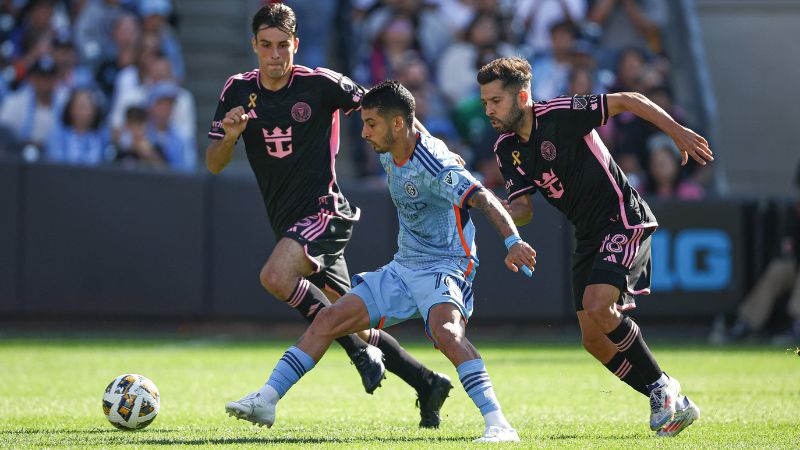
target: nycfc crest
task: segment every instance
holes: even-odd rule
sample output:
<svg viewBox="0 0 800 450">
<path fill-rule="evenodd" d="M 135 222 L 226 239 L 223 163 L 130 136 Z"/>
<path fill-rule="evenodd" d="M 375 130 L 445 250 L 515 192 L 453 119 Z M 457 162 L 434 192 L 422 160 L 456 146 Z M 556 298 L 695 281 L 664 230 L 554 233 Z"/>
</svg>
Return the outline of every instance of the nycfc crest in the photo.
<svg viewBox="0 0 800 450">
<path fill-rule="evenodd" d="M 418 191 L 416 187 L 411 181 L 407 181 L 404 186 L 404 189 L 407 194 L 408 195 L 413 198 L 418 196 Z"/>
</svg>

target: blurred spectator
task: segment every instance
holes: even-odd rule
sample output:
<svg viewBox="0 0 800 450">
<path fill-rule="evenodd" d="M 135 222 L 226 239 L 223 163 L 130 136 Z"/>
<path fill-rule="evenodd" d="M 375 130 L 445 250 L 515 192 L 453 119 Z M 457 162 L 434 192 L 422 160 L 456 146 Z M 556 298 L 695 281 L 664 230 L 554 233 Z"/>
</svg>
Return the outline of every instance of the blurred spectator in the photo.
<svg viewBox="0 0 800 450">
<path fill-rule="evenodd" d="M 475 17 L 471 24 L 466 29 L 462 40 L 451 44 L 445 51 L 438 63 L 438 79 L 442 92 L 453 106 L 458 107 L 460 102 L 473 100 L 478 94 L 478 86 L 475 80 L 477 70 L 483 65 L 498 57 L 514 56 L 516 49 L 510 44 L 500 40 L 499 16 L 489 14 L 482 14 Z"/>
<path fill-rule="evenodd" d="M 386 24 L 385 28 L 377 35 L 370 53 L 368 62 L 369 84 L 374 85 L 386 79 L 395 79 L 395 70 L 402 62 L 403 56 L 412 51 L 419 51 L 419 47 L 415 39 L 414 23 L 406 16 L 398 15 L 391 18 Z"/>
<path fill-rule="evenodd" d="M 127 167 L 143 166 L 148 167 L 162 167 L 166 166 L 164 155 L 147 134 L 148 120 L 148 112 L 143 108 L 134 106 L 127 109 L 125 113 L 125 122 L 116 145 L 116 155 L 115 162 Z"/>
<path fill-rule="evenodd" d="M 20 145 L 25 146 L 26 158 L 30 161 L 37 160 L 56 122 L 55 116 L 60 109 L 61 99 L 64 91 L 56 91 L 57 80 L 55 63 L 51 57 L 45 56 L 38 60 L 31 69 L 28 78 L 28 82 L 17 90 L 7 95 L 0 107 L 0 123 L 13 131 L 16 140 Z"/>
<path fill-rule="evenodd" d="M 593 73 L 588 67 L 581 65 L 577 65 L 570 72 L 568 78 L 568 89 L 567 93 L 569 96 L 582 95 L 588 95 L 596 93 L 594 86 Z"/>
<path fill-rule="evenodd" d="M 171 82 L 160 82 L 151 87 L 149 91 L 149 120 L 147 128 L 147 135 L 164 156 L 165 160 L 171 168 L 189 171 L 194 170 L 197 162 L 197 154 L 193 138 L 188 140 L 172 125 L 171 120 L 176 99 L 179 94 L 179 89 L 177 85 Z"/>
<path fill-rule="evenodd" d="M 601 26 L 602 34 L 599 42 L 602 47 L 608 49 L 613 49 L 631 46 L 648 49 L 654 54 L 662 54 L 661 32 L 667 24 L 668 16 L 668 6 L 666 1 L 662 0 L 594 0 L 587 15 L 588 20 Z"/>
<path fill-rule="evenodd" d="M 670 137 L 661 133 L 652 136 L 647 143 L 647 147 L 650 154 L 649 163 L 649 180 L 647 194 L 660 199 L 698 200 L 704 196 L 704 189 L 687 178 L 682 180 L 679 172 L 681 155 L 676 145 Z"/>
<path fill-rule="evenodd" d="M 112 61 L 117 59 L 119 40 L 119 36 L 115 37 L 120 27 L 119 18 L 127 12 L 122 8 L 119 0 L 84 0 L 74 24 L 75 43 L 81 60 L 88 64 L 92 70 L 96 70 L 103 61 Z M 132 34 L 132 30 L 128 27 L 125 45 L 131 45 L 138 38 L 138 34 Z M 135 30 L 138 33 L 138 23 Z M 130 26 L 130 22 L 124 25 Z"/>
<path fill-rule="evenodd" d="M 169 59 L 174 76 L 181 81 L 185 79 L 185 68 L 179 40 L 168 20 L 172 12 L 172 5 L 170 0 L 139 0 L 139 13 L 142 18 L 142 28 L 145 34 L 152 33 L 159 37 L 161 44 L 161 50 L 165 56 Z"/>
<path fill-rule="evenodd" d="M 79 63 L 78 55 L 69 34 L 63 33 L 56 36 L 53 43 L 52 54 L 56 66 L 58 81 L 60 86 L 66 89 L 72 89 L 78 87 L 87 87 L 94 84 L 94 80 L 91 71 L 85 66 Z"/>
<path fill-rule="evenodd" d="M 712 343 L 722 343 L 740 340 L 763 330 L 773 312 L 779 297 L 789 293 L 789 301 L 787 305 L 786 313 L 792 321 L 791 327 L 785 332 L 773 337 L 772 342 L 777 345 L 800 345 L 800 200 L 796 200 L 793 205 L 789 229 L 782 242 L 781 254 L 771 261 L 751 292 L 745 298 L 739 306 L 735 323 L 727 332 L 724 339 L 717 339 Z M 800 166 L 799 164 L 794 181 L 799 194 L 800 192 Z"/>
<path fill-rule="evenodd" d="M 186 141 L 194 140 L 196 129 L 196 115 L 194 98 L 190 92 L 177 85 L 177 81 L 173 75 L 169 60 L 163 56 L 155 56 L 149 63 L 135 70 L 131 67 L 120 73 L 115 95 L 109 116 L 110 125 L 113 131 L 118 132 L 124 124 L 124 113 L 132 106 L 147 106 L 150 90 L 159 83 L 170 82 L 176 85 L 177 93 L 170 123 Z M 144 71 L 140 82 L 139 70 Z"/>
<path fill-rule="evenodd" d="M 519 0 L 514 6 L 513 27 L 520 32 L 522 44 L 530 48 L 530 52 L 536 57 L 551 50 L 553 41 L 551 39 L 553 25 L 560 23 L 567 23 L 575 26 L 584 20 L 587 9 L 585 0 Z"/>
<path fill-rule="evenodd" d="M 117 17 L 113 31 L 113 45 L 108 46 L 114 49 L 103 56 L 95 75 L 98 86 L 107 98 L 112 98 L 117 77 L 122 70 L 135 64 L 140 53 L 141 45 L 141 31 L 138 17 L 132 14 L 122 14 Z"/>
<path fill-rule="evenodd" d="M 313 68 L 320 67 L 328 67 L 328 45 L 333 34 L 333 28 L 338 5 L 336 1 L 302 0 L 294 0 L 286 3 L 295 11 L 297 23 L 303 25 L 296 30 L 303 50 L 295 55 L 295 63 Z M 263 5 L 270 1 L 262 1 Z"/>
<path fill-rule="evenodd" d="M 102 116 L 99 102 L 95 93 L 86 88 L 73 90 L 64 108 L 62 116 L 50 134 L 46 151 L 48 160 L 61 163 L 81 165 L 97 165 L 109 161 L 109 142 L 107 130 L 100 128 Z"/>
<path fill-rule="evenodd" d="M 576 30 L 573 24 L 569 22 L 557 22 L 550 28 L 550 36 L 552 43 L 550 50 L 545 51 L 535 58 L 533 62 L 536 75 L 532 81 L 532 93 L 535 100 L 548 100 L 567 94 L 569 76 L 572 66 L 572 59 L 576 35 Z"/>
</svg>

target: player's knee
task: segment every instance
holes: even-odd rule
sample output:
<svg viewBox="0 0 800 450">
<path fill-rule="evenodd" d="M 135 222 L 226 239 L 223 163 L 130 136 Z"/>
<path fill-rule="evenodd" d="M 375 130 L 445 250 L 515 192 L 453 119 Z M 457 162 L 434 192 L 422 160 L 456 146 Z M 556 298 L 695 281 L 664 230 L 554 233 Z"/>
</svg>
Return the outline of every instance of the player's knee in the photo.
<svg viewBox="0 0 800 450">
<path fill-rule="evenodd" d="M 289 283 L 282 277 L 279 271 L 275 270 L 272 266 L 268 264 L 263 267 L 259 275 L 260 282 L 265 289 L 278 299 L 284 300 L 290 298 L 294 286 L 288 286 Z"/>
<path fill-rule="evenodd" d="M 588 294 L 586 294 L 583 299 L 583 307 L 589 317 L 596 321 L 607 316 L 613 315 L 613 313 L 607 299 L 602 297 Z"/>
<path fill-rule="evenodd" d="M 437 345 L 445 352 L 447 349 L 460 347 L 463 343 L 463 330 L 460 324 L 452 322 L 442 322 L 431 326 L 430 327 L 431 333 L 436 341 Z"/>
</svg>

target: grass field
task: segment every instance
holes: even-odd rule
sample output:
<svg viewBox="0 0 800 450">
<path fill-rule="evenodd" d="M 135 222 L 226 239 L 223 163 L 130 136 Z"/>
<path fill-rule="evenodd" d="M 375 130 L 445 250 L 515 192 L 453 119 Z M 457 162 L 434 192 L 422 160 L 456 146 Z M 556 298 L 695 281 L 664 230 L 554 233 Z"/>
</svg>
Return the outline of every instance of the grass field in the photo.
<svg viewBox="0 0 800 450">
<path fill-rule="evenodd" d="M 72 339 L 53 341 L 26 338 L 0 339 L 0 447 L 23 448 L 81 447 L 201 448 L 213 445 L 234 448 L 466 448 L 482 431 L 482 419 L 461 387 L 457 385 L 443 409 L 443 424 L 440 430 L 419 430 L 413 392 L 392 374 L 374 396 L 363 394 L 354 368 L 348 364 L 342 351 L 335 349 L 279 403 L 277 422 L 272 429 L 261 429 L 225 416 L 224 403 L 258 388 L 290 342 L 266 342 L 211 340 L 150 340 Z M 516 448 L 800 448 L 800 359 L 791 352 L 771 347 L 718 348 L 652 345 L 662 366 L 681 381 L 685 390 L 703 410 L 703 418 L 676 438 L 657 438 L 648 430 L 648 401 L 613 377 L 575 345 L 540 345 L 518 342 L 477 341 L 505 412 L 524 440 Z M 117 431 L 102 415 L 101 398 L 105 386 L 118 375 L 127 372 L 140 373 L 152 379 L 161 390 L 161 414 L 149 428 L 135 432 Z M 457 379 L 450 363 L 423 342 L 408 346 L 424 363 Z"/>
</svg>

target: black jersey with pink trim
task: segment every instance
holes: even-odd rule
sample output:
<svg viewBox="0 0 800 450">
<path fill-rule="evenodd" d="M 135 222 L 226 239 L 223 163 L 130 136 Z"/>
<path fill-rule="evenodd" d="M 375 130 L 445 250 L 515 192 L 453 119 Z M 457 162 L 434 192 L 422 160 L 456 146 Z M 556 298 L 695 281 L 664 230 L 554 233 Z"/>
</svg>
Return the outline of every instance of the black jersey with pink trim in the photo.
<svg viewBox="0 0 800 450">
<path fill-rule="evenodd" d="M 222 90 L 215 115 L 208 134 L 209 138 L 219 140 L 226 135 L 221 122 L 227 112 L 240 105 L 250 117 L 246 128 L 242 135 L 248 160 L 255 175 L 263 197 L 273 230 L 278 237 L 299 220 L 320 211 L 320 202 L 335 202 L 337 213 L 357 221 L 357 209 L 352 208 L 340 193 L 335 174 L 335 160 L 339 147 L 340 110 L 347 114 L 359 109 L 365 89 L 341 74 L 324 68 L 313 69 L 295 64 L 287 85 L 276 91 L 265 89 L 260 82 L 258 69 L 229 77 Z"/>
<path fill-rule="evenodd" d="M 630 185 L 625 175 L 616 163 L 594 129 L 605 124 L 609 118 L 606 95 L 590 95 L 588 96 L 560 97 L 549 101 L 535 102 L 533 106 L 534 116 L 531 135 L 527 142 L 521 142 L 517 133 L 506 133 L 499 136 L 494 149 L 497 161 L 504 178 L 509 200 L 540 191 L 547 201 L 563 212 L 576 228 L 576 235 L 579 239 L 590 238 L 614 222 L 620 222 L 627 228 L 641 228 L 657 226 L 656 220 L 648 205 Z"/>
</svg>

